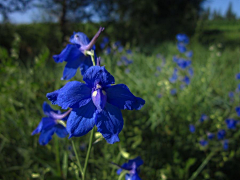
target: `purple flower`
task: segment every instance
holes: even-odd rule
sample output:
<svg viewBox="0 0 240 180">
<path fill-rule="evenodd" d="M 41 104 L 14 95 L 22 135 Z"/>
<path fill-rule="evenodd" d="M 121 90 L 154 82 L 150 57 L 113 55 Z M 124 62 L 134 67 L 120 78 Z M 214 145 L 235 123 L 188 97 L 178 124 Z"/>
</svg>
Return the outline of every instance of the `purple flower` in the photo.
<svg viewBox="0 0 240 180">
<path fill-rule="evenodd" d="M 225 121 L 227 125 L 227 128 L 230 129 L 235 129 L 238 122 L 237 120 L 232 119 L 229 119 L 225 120 Z"/>
<path fill-rule="evenodd" d="M 68 82 L 65 86 L 60 89 L 53 92 L 47 94 L 48 99 L 54 104 L 60 105 L 63 109 L 72 108 L 72 112 L 69 116 L 67 123 L 67 130 L 70 134 L 69 138 L 82 136 L 86 134 L 96 125 L 99 131 L 107 141 L 108 143 L 112 144 L 119 141 L 118 135 L 123 127 L 123 120 L 121 112 L 121 109 L 134 110 L 140 110 L 145 103 L 143 99 L 134 96 L 130 91 L 127 86 L 123 84 L 111 85 L 115 83 L 114 77 L 103 67 L 97 66 L 91 66 L 86 72 L 83 77 L 83 79 L 86 83 L 86 84 L 76 81 Z"/>
<path fill-rule="evenodd" d="M 199 121 L 202 122 L 203 122 L 208 119 L 208 116 L 204 114 L 202 114 Z"/>
<path fill-rule="evenodd" d="M 63 75 L 62 80 L 68 80 L 72 78 L 76 73 L 78 68 L 80 68 L 82 76 L 88 68 L 93 65 L 90 56 L 85 56 L 84 53 L 85 50 L 95 50 L 95 45 L 94 45 L 97 39 L 100 34 L 104 29 L 101 26 L 99 30 L 94 37 L 90 42 L 88 38 L 84 33 L 80 32 L 74 33 L 70 38 L 70 42 L 73 44 L 68 44 L 64 50 L 59 54 L 58 55 L 54 55 L 53 58 L 57 63 L 61 63 L 64 61 L 68 62 L 67 63 L 63 72 Z"/>
<path fill-rule="evenodd" d="M 143 160 L 139 157 L 138 156 L 137 158 L 130 160 L 126 163 L 125 163 L 119 168 L 122 168 L 117 170 L 117 173 L 119 176 L 122 171 L 123 170 L 127 170 L 129 173 L 126 174 L 125 179 L 128 180 L 141 180 L 141 179 L 138 174 L 139 174 L 140 170 L 139 169 L 139 165 L 140 167 L 143 163 Z"/>
<path fill-rule="evenodd" d="M 195 132 L 195 126 L 192 124 L 190 124 L 189 127 L 190 132 L 193 133 Z"/>
<path fill-rule="evenodd" d="M 203 139 L 202 138 L 199 142 L 201 146 L 206 147 L 204 146 L 208 145 L 208 141 L 207 141 Z"/>
<path fill-rule="evenodd" d="M 59 119 L 66 120 L 70 110 L 65 113 L 61 114 L 61 112 L 59 111 L 53 110 L 45 101 L 43 104 L 43 110 L 44 114 L 48 117 L 43 117 L 36 129 L 33 131 L 31 135 L 34 135 L 38 133 L 41 133 L 39 139 L 39 144 L 41 145 L 45 145 L 52 139 L 52 135 L 55 133 L 56 133 L 58 137 L 63 138 L 67 136 L 68 134 L 68 133 L 65 126 L 65 124 Z"/>
<path fill-rule="evenodd" d="M 212 140 L 215 136 L 215 134 L 213 133 L 208 132 L 207 135 L 208 139 Z"/>
<path fill-rule="evenodd" d="M 219 130 L 217 134 L 218 139 L 220 140 L 224 139 L 225 135 L 226 135 L 226 131 L 224 130 Z"/>
</svg>

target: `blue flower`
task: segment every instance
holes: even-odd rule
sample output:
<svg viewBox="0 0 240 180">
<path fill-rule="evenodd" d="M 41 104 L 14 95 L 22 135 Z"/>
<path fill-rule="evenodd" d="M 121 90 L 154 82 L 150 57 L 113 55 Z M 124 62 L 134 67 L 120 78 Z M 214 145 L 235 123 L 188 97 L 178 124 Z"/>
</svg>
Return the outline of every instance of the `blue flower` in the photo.
<svg viewBox="0 0 240 180">
<path fill-rule="evenodd" d="M 236 75 L 236 79 L 239 80 L 240 80 L 240 73 L 237 73 Z"/>
<path fill-rule="evenodd" d="M 223 142 L 223 148 L 224 150 L 228 150 L 229 146 L 229 142 L 226 138 Z"/>
<path fill-rule="evenodd" d="M 203 139 L 202 138 L 199 142 L 201 146 L 206 147 L 204 146 L 208 145 L 208 141 L 207 141 Z"/>
<path fill-rule="evenodd" d="M 60 105 L 63 109 L 67 109 L 68 107 L 73 108 L 67 122 L 67 130 L 70 134 L 69 138 L 82 136 L 86 134 L 96 125 L 99 131 L 107 141 L 108 143 L 112 144 L 119 141 L 118 135 L 123 127 L 123 120 L 121 112 L 121 109 L 134 110 L 140 110 L 145 103 L 143 99 L 134 96 L 130 91 L 126 85 L 122 84 L 114 85 L 110 85 L 115 83 L 114 77 L 103 67 L 97 66 L 91 66 L 86 72 L 83 77 L 83 79 L 86 83 L 86 84 L 76 81 L 68 82 L 65 86 L 60 89 L 53 92 L 47 94 L 48 99 L 54 104 Z"/>
<path fill-rule="evenodd" d="M 101 49 L 105 49 L 104 48 L 109 41 L 109 38 L 105 36 L 104 38 L 103 36 L 102 42 L 100 44 Z"/>
<path fill-rule="evenodd" d="M 178 64 L 178 65 L 181 69 L 185 69 L 189 66 L 191 65 L 191 60 L 180 59 L 179 57 L 177 64 Z"/>
<path fill-rule="evenodd" d="M 184 44 L 180 42 L 181 43 L 177 43 L 177 47 L 179 52 L 182 53 L 186 52 L 187 48 L 186 50 L 185 44 Z"/>
<path fill-rule="evenodd" d="M 107 47 L 105 51 L 105 52 L 108 56 L 111 52 L 111 48 L 109 47 Z"/>
<path fill-rule="evenodd" d="M 122 171 L 123 170 L 127 170 L 129 173 L 126 174 L 125 179 L 128 180 L 141 180 L 141 179 L 138 174 L 139 174 L 140 170 L 139 169 L 139 165 L 140 167 L 143 163 L 143 160 L 139 157 L 138 156 L 137 158 L 130 160 L 126 163 L 125 163 L 119 168 L 122 168 L 117 170 L 117 173 L 119 176 Z"/>
<path fill-rule="evenodd" d="M 185 76 L 182 81 L 188 85 L 190 84 L 190 78 L 187 76 Z"/>
<path fill-rule="evenodd" d="M 80 68 L 82 76 L 88 68 L 93 65 L 91 59 L 91 57 L 87 55 L 85 57 L 84 52 L 86 50 L 95 50 L 95 45 L 94 45 L 97 39 L 100 34 L 104 29 L 105 28 L 100 28 L 96 35 L 94 37 L 90 42 L 88 38 L 84 33 L 80 32 L 74 33 L 70 38 L 70 42 L 73 44 L 68 44 L 64 50 L 59 54 L 58 55 L 54 55 L 53 58 L 57 63 L 61 63 L 64 61 L 68 62 L 67 63 L 63 72 L 63 75 L 62 80 L 68 80 L 72 78 L 76 73 L 78 68 Z"/>
<path fill-rule="evenodd" d="M 173 56 L 173 60 L 176 64 L 178 61 L 178 57 L 177 56 Z"/>
<path fill-rule="evenodd" d="M 190 132 L 193 133 L 195 132 L 195 126 L 192 124 L 190 124 L 189 127 Z"/>
<path fill-rule="evenodd" d="M 227 125 L 228 129 L 235 129 L 238 122 L 239 121 L 237 121 L 233 119 L 229 119 L 225 120 L 225 121 Z"/>
<path fill-rule="evenodd" d="M 132 54 L 132 52 L 129 48 L 128 50 L 126 50 L 127 55 L 128 54 Z"/>
<path fill-rule="evenodd" d="M 182 34 L 180 33 L 176 35 L 176 39 L 180 42 L 182 42 L 186 44 L 190 43 L 189 42 L 189 39 L 187 35 L 186 34 Z"/>
<path fill-rule="evenodd" d="M 52 135 L 55 133 L 59 136 L 57 137 L 63 138 L 67 136 L 68 134 L 67 129 L 66 131 L 65 125 L 60 119 L 64 120 L 68 119 L 66 118 L 69 113 L 69 111 L 68 110 L 65 114 L 64 112 L 62 115 L 60 111 L 53 110 L 45 101 L 43 104 L 43 110 L 44 114 L 48 117 L 43 117 L 36 129 L 33 131 L 31 135 L 34 135 L 38 133 L 41 133 L 39 139 L 40 146 L 41 145 L 45 145 L 52 139 Z"/>
<path fill-rule="evenodd" d="M 215 136 L 215 134 L 213 133 L 208 132 L 207 135 L 208 139 L 212 140 Z"/>
<path fill-rule="evenodd" d="M 203 122 L 208 119 L 208 116 L 204 114 L 202 114 L 199 121 L 202 122 Z"/>
<path fill-rule="evenodd" d="M 172 75 L 169 79 L 170 82 L 172 83 L 176 82 L 178 77 L 177 72 L 178 72 L 177 68 L 175 68 L 173 74 Z"/>
<path fill-rule="evenodd" d="M 193 51 L 188 51 L 188 53 L 187 51 L 185 55 L 189 58 L 191 58 L 193 55 Z"/>
<path fill-rule="evenodd" d="M 236 111 L 238 116 L 240 116 L 240 106 L 239 106 L 235 108 Z"/>
<path fill-rule="evenodd" d="M 229 92 L 229 94 L 228 94 L 230 98 L 234 98 L 234 92 Z"/>
<path fill-rule="evenodd" d="M 177 90 L 175 89 L 171 89 L 170 92 L 171 95 L 175 95 L 177 92 Z"/>
<path fill-rule="evenodd" d="M 189 67 L 188 72 L 188 73 L 190 76 L 191 78 L 194 74 L 194 72 L 192 67 Z"/>
<path fill-rule="evenodd" d="M 226 135 L 226 131 L 224 130 L 219 130 L 217 134 L 218 139 L 220 140 L 224 139 L 225 135 Z"/>
</svg>

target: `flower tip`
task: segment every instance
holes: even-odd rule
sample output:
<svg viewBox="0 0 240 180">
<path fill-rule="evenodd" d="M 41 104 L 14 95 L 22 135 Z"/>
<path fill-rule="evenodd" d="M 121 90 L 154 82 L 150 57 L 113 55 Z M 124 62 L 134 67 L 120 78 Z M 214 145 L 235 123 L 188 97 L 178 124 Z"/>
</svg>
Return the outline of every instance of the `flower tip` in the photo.
<svg viewBox="0 0 240 180">
<path fill-rule="evenodd" d="M 120 140 L 117 134 L 112 135 L 109 139 L 106 139 L 109 144 L 113 144 L 120 141 Z"/>
</svg>

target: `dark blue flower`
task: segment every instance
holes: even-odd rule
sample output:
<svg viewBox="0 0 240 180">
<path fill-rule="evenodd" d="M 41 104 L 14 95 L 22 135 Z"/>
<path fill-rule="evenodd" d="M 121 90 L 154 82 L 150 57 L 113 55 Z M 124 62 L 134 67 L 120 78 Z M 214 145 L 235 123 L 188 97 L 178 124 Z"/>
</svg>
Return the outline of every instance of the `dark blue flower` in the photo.
<svg viewBox="0 0 240 180">
<path fill-rule="evenodd" d="M 45 145 L 52 139 L 52 135 L 55 133 L 59 136 L 57 137 L 63 138 L 67 136 L 68 134 L 68 133 L 65 126 L 65 124 L 59 119 L 66 120 L 67 116 L 69 113 L 69 111 L 68 110 L 65 114 L 64 112 L 62 115 L 60 111 L 53 110 L 45 101 L 43 104 L 43 110 L 44 114 L 48 117 L 43 117 L 36 129 L 32 132 L 32 135 L 34 135 L 38 133 L 41 133 L 39 139 L 40 146 L 41 145 Z"/>
<path fill-rule="evenodd" d="M 134 110 L 140 110 L 145 103 L 143 99 L 134 96 L 130 91 L 126 85 L 122 84 L 114 85 L 110 85 L 115 83 L 114 77 L 103 67 L 97 66 L 91 66 L 86 72 L 83 77 L 83 79 L 86 83 L 86 84 L 76 81 L 68 82 L 65 86 L 60 89 L 53 92 L 47 94 L 48 99 L 54 104 L 60 105 L 63 109 L 67 109 L 68 107 L 73 108 L 67 122 L 67 130 L 70 134 L 69 138 L 82 136 L 86 134 L 96 125 L 99 131 L 107 141 L 108 143 L 112 144 L 119 141 L 118 135 L 123 127 L 123 120 L 121 112 L 121 109 Z"/>
<path fill-rule="evenodd" d="M 225 121 L 227 125 L 228 129 L 235 129 L 238 122 L 237 120 L 232 119 L 229 119 L 225 120 Z"/>
<path fill-rule="evenodd" d="M 194 74 L 194 72 L 192 67 L 189 67 L 188 72 L 188 73 L 190 76 L 191 78 Z"/>
<path fill-rule="evenodd" d="M 240 73 L 237 73 L 236 75 L 236 79 L 239 80 L 240 78 Z"/>
<path fill-rule="evenodd" d="M 192 124 L 190 124 L 189 127 L 190 132 L 193 133 L 195 132 L 195 126 Z"/>
<path fill-rule="evenodd" d="M 224 150 L 228 150 L 229 146 L 229 140 L 225 139 L 223 142 L 223 148 Z"/>
<path fill-rule="evenodd" d="M 193 56 L 193 51 L 188 51 L 187 53 L 186 51 L 186 55 L 189 59 L 190 58 Z"/>
<path fill-rule="evenodd" d="M 185 69 L 189 66 L 191 65 L 191 60 L 187 60 L 179 58 L 177 63 L 178 65 L 181 69 Z"/>
<path fill-rule="evenodd" d="M 100 44 L 101 49 L 103 49 L 109 41 L 109 38 L 105 36 L 104 38 L 103 36 L 102 42 Z"/>
<path fill-rule="evenodd" d="M 139 165 L 140 167 L 143 163 L 143 160 L 139 157 L 136 158 L 131 160 L 130 160 L 126 163 L 125 163 L 119 168 L 122 168 L 117 170 L 117 173 L 119 176 L 123 169 L 124 170 L 128 171 L 129 173 L 126 174 L 125 179 L 128 180 L 141 180 L 141 179 L 138 174 L 139 174 L 140 170 L 139 169 Z"/>
<path fill-rule="evenodd" d="M 186 34 L 182 34 L 180 33 L 176 35 L 176 39 L 180 42 L 182 42 L 186 44 L 190 43 L 189 42 L 189 39 L 187 35 Z"/>
<path fill-rule="evenodd" d="M 177 72 L 178 72 L 177 68 L 175 68 L 173 73 L 171 77 L 170 76 L 169 80 L 171 83 L 175 83 L 177 81 L 178 77 Z"/>
<path fill-rule="evenodd" d="M 240 116 L 240 106 L 239 106 L 235 108 L 236 111 L 238 116 Z"/>
<path fill-rule="evenodd" d="M 202 114 L 199 120 L 201 122 L 203 122 L 208 119 L 208 116 L 204 114 Z"/>
<path fill-rule="evenodd" d="M 203 139 L 202 138 L 199 142 L 201 146 L 206 147 L 204 146 L 208 145 L 208 141 L 207 141 Z"/>
<path fill-rule="evenodd" d="M 212 140 L 215 136 L 215 134 L 213 133 L 208 132 L 207 135 L 208 139 Z"/>
<path fill-rule="evenodd" d="M 187 76 L 186 76 L 181 80 L 188 85 L 190 84 L 190 78 Z"/>
<path fill-rule="evenodd" d="M 177 90 L 175 89 L 171 89 L 170 92 L 171 95 L 175 95 L 177 92 Z"/>
<path fill-rule="evenodd" d="M 234 92 L 229 92 L 229 94 L 228 94 L 230 98 L 234 98 Z"/>
<path fill-rule="evenodd" d="M 186 50 L 185 44 L 184 44 L 180 42 L 181 43 L 177 43 L 177 47 L 179 52 L 181 53 L 185 53 L 187 49 Z"/>
<path fill-rule="evenodd" d="M 87 50 L 95 50 L 95 45 L 94 45 L 97 39 L 100 34 L 104 29 L 105 28 L 100 28 L 96 35 L 94 37 L 90 42 L 88 38 L 84 33 L 80 32 L 74 33 L 70 38 L 70 42 L 73 44 L 68 44 L 64 50 L 58 55 L 54 55 L 53 58 L 57 63 L 61 63 L 64 61 L 68 62 L 67 63 L 63 72 L 63 76 L 62 79 L 64 80 L 68 80 L 72 78 L 76 73 L 78 68 L 80 68 L 82 76 L 88 68 L 93 65 L 91 59 L 92 58 L 88 55 L 84 55 L 84 51 Z"/>
<path fill-rule="evenodd" d="M 226 135 L 226 131 L 224 130 L 219 130 L 217 134 L 218 139 L 220 140 L 224 139 L 225 135 Z"/>
<path fill-rule="evenodd" d="M 128 54 L 132 54 L 132 52 L 129 48 L 128 50 L 126 50 L 127 55 Z"/>
</svg>

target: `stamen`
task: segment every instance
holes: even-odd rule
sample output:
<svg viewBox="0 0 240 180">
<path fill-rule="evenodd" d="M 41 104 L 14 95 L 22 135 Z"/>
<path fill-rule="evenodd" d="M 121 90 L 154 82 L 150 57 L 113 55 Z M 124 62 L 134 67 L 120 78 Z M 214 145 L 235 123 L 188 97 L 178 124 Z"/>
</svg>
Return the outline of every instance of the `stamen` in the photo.
<svg viewBox="0 0 240 180">
<path fill-rule="evenodd" d="M 60 120 L 66 117 L 72 110 L 72 108 L 69 109 L 69 110 L 62 114 L 58 114 L 52 111 L 50 112 L 50 116 L 54 118 L 55 119 L 60 119 Z"/>
</svg>

